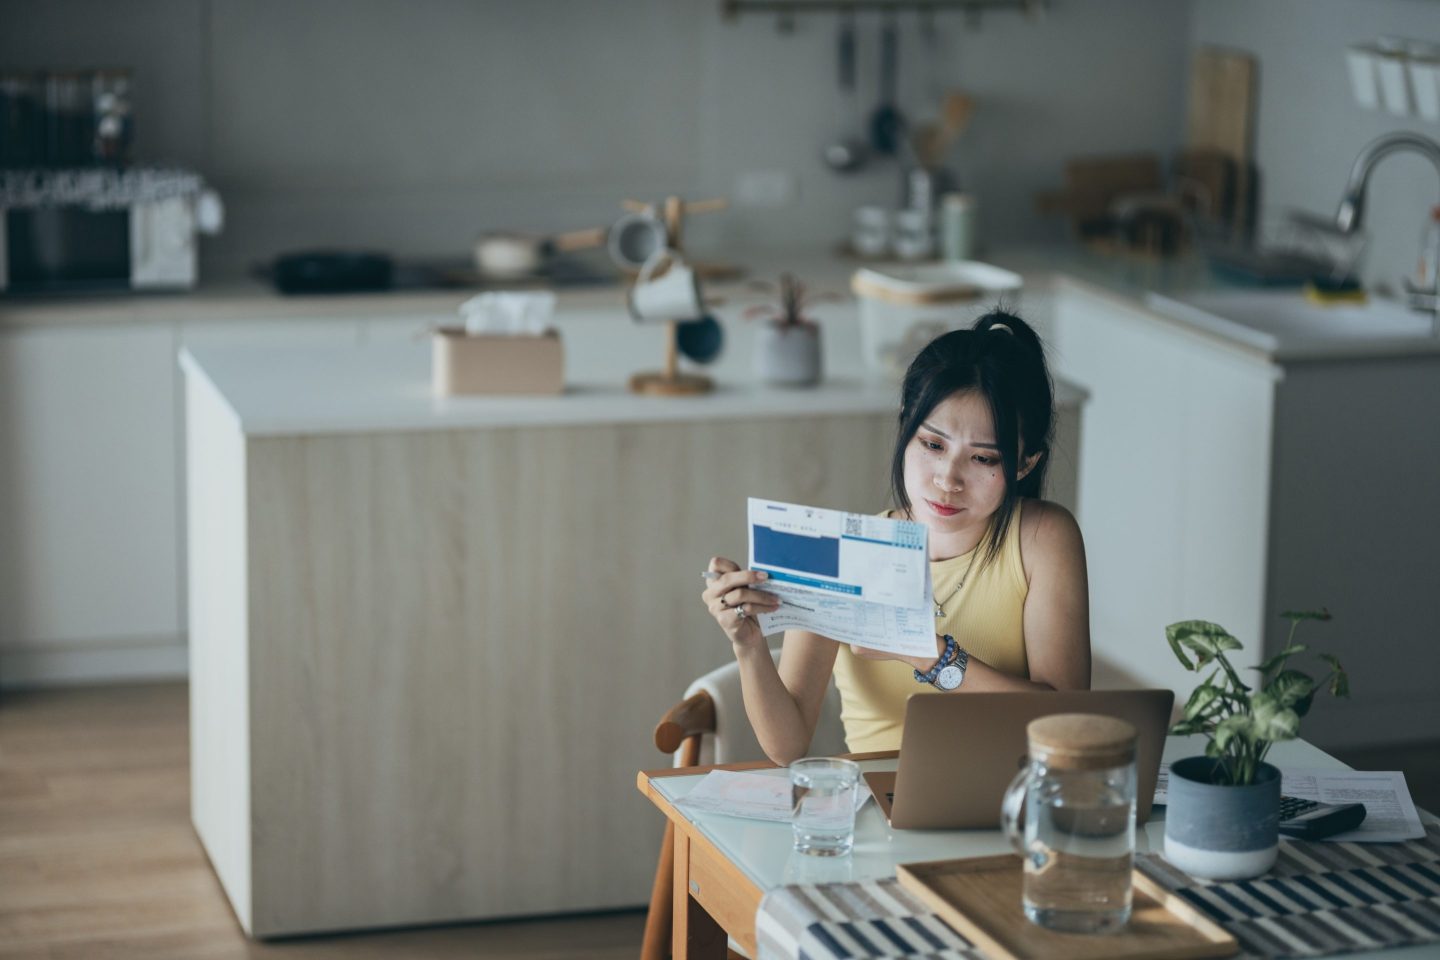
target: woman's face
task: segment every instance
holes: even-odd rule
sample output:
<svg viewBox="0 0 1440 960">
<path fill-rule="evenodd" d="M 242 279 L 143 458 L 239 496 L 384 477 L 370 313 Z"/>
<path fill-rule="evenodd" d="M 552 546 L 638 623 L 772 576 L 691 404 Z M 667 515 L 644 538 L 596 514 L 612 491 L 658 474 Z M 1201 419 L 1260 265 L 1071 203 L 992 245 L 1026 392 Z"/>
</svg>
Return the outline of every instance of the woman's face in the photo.
<svg viewBox="0 0 1440 960">
<path fill-rule="evenodd" d="M 925 523 L 936 537 L 982 531 L 1005 498 L 1005 480 L 990 408 L 979 391 L 967 390 L 950 395 L 930 412 L 908 445 L 904 457 L 904 487 L 910 501 L 913 519 Z"/>
</svg>

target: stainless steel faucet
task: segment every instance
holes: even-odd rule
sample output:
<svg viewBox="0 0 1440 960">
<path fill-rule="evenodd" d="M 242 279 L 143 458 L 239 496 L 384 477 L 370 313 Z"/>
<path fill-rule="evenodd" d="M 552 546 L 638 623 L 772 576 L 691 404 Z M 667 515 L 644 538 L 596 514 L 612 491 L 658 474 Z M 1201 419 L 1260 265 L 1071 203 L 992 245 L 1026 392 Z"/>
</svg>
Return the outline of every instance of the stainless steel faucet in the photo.
<svg viewBox="0 0 1440 960">
<path fill-rule="evenodd" d="M 1414 152 L 1426 157 L 1434 164 L 1440 176 L 1440 143 L 1416 133 L 1401 131 L 1382 136 L 1365 146 L 1354 162 L 1343 196 L 1335 216 L 1335 227 L 1342 234 L 1348 235 L 1357 232 L 1362 225 L 1369 178 L 1375 166 L 1385 157 L 1398 152 Z M 1436 332 L 1440 334 L 1440 288 L 1423 289 L 1415 287 L 1407 277 L 1405 284 L 1410 306 L 1417 310 L 1430 313 L 1436 320 Z M 1428 275 L 1434 283 L 1440 282 L 1440 250 L 1436 250 Z"/>
</svg>

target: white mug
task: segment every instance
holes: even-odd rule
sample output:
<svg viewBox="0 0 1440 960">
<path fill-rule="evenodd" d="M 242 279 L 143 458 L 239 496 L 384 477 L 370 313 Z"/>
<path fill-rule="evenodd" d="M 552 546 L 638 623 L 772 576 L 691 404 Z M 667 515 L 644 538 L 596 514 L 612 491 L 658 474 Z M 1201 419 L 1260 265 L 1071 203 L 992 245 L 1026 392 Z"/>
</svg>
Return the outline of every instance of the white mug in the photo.
<svg viewBox="0 0 1440 960">
<path fill-rule="evenodd" d="M 655 252 L 642 266 L 638 277 L 627 297 L 627 305 L 634 320 L 641 322 L 689 321 L 702 316 L 706 311 L 701 295 L 698 277 L 675 250 L 662 249 Z M 662 265 L 668 263 L 668 268 L 658 276 L 655 275 Z"/>
</svg>

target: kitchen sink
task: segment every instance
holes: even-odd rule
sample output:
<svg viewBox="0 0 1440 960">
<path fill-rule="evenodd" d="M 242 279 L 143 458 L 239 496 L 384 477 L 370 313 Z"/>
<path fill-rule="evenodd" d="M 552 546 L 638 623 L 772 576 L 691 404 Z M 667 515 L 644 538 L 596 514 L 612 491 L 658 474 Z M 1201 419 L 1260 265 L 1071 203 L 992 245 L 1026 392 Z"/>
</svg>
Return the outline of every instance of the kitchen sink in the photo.
<svg viewBox="0 0 1440 960">
<path fill-rule="evenodd" d="M 1261 290 L 1253 291 L 1206 291 L 1170 297 L 1154 294 L 1147 298 L 1149 306 L 1157 311 L 1268 350 L 1282 350 L 1289 346 L 1319 342 L 1356 343 L 1432 337 L 1432 318 L 1401 303 L 1371 297 L 1366 303 L 1319 305 L 1307 299 L 1299 290 Z"/>
</svg>

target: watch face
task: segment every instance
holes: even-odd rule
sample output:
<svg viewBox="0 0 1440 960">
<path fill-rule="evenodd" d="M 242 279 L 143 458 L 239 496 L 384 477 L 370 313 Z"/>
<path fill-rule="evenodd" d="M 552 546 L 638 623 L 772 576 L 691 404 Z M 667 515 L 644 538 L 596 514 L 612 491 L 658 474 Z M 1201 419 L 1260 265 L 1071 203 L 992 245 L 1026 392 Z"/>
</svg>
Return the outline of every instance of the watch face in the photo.
<svg viewBox="0 0 1440 960">
<path fill-rule="evenodd" d="M 943 668 L 937 676 L 936 685 L 944 690 L 952 690 L 957 688 L 963 679 L 964 673 L 958 666 L 951 664 Z"/>
</svg>

